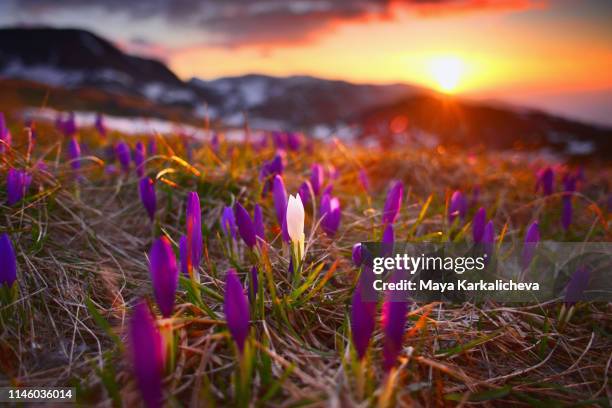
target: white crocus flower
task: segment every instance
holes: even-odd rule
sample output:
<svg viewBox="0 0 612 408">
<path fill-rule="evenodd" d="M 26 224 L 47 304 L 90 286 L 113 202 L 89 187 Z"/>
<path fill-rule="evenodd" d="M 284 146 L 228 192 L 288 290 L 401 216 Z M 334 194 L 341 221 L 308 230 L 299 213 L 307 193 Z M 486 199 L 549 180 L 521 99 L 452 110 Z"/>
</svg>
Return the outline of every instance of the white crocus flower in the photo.
<svg viewBox="0 0 612 408">
<path fill-rule="evenodd" d="M 304 222 L 305 214 L 303 204 L 299 194 L 289 196 L 287 207 L 286 216 L 287 231 L 295 250 L 299 249 L 299 253 L 295 253 L 300 260 L 304 254 L 304 244 L 305 240 L 304 227 Z"/>
</svg>

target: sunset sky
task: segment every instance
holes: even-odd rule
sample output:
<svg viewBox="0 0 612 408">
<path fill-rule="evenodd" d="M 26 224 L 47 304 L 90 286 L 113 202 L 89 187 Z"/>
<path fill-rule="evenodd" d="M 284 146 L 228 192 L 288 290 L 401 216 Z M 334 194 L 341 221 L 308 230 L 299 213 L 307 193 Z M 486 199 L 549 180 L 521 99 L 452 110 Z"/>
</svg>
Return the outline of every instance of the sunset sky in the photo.
<svg viewBox="0 0 612 408">
<path fill-rule="evenodd" d="M 41 24 L 87 28 L 112 40 L 126 51 L 153 56 L 164 60 L 180 76 L 186 79 L 194 76 L 209 78 L 254 72 L 281 75 L 308 74 L 323 77 L 375 83 L 406 82 L 461 95 L 502 100 L 539 107 L 589 120 L 612 124 L 612 1 L 608 0 L 321 0 L 224 0 L 133 1 L 105 0 L 84 1 L 72 0 L 22 0 L 0 4 L 0 25 Z"/>
</svg>

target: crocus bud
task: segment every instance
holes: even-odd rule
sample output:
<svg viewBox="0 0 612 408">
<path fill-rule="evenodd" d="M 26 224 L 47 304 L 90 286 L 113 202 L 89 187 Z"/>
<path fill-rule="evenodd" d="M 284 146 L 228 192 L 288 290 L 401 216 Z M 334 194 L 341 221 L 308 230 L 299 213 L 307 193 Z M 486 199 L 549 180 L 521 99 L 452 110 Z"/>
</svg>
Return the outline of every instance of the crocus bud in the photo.
<svg viewBox="0 0 612 408">
<path fill-rule="evenodd" d="M 324 179 L 323 167 L 319 164 L 314 164 L 311 168 L 310 182 L 312 186 L 315 196 L 319 195 L 321 189 L 323 185 Z"/>
<path fill-rule="evenodd" d="M 353 344 L 360 360 L 364 358 L 373 332 L 375 327 L 376 302 L 367 302 L 362 299 L 362 288 L 361 284 L 358 284 L 353 294 L 351 309 L 351 331 Z"/>
<path fill-rule="evenodd" d="M 6 124 L 4 114 L 0 111 L 0 154 L 6 152 L 11 145 L 12 141 L 11 134 Z"/>
<path fill-rule="evenodd" d="M 495 241 L 495 229 L 493 221 L 489 221 L 485 226 L 481 242 L 484 248 L 484 250 L 488 257 L 492 256 L 493 252 L 493 249 Z"/>
<path fill-rule="evenodd" d="M 201 215 L 200 200 L 197 192 L 189 192 L 187 198 L 186 218 L 187 236 L 187 242 L 190 249 L 191 263 L 193 268 L 195 269 L 199 268 L 203 252 L 203 245 L 202 230 Z"/>
<path fill-rule="evenodd" d="M 99 134 L 102 138 L 106 138 L 107 133 L 107 129 L 104 120 L 103 116 L 99 113 L 96 116 L 95 123 L 95 127 Z"/>
<path fill-rule="evenodd" d="M 275 175 L 273 179 L 273 198 L 278 224 L 282 226 L 286 215 L 287 201 L 287 194 L 283 180 L 281 175 Z"/>
<path fill-rule="evenodd" d="M 449 223 L 453 223 L 457 216 L 464 220 L 467 210 L 467 203 L 465 198 L 462 192 L 457 190 L 452 194 L 448 211 L 448 215 Z"/>
<path fill-rule="evenodd" d="M 210 146 L 211 150 L 217 154 L 219 153 L 220 149 L 220 142 L 218 133 L 215 132 L 212 136 L 211 140 L 210 141 Z"/>
<path fill-rule="evenodd" d="M 145 159 L 145 148 L 143 142 L 138 142 L 135 147 L 134 154 L 134 161 L 136 168 L 136 172 L 139 178 L 143 178 L 145 171 L 145 167 L 144 163 Z"/>
<path fill-rule="evenodd" d="M 352 253 L 352 260 L 355 266 L 360 267 L 363 261 L 362 249 L 362 245 L 361 243 L 357 243 L 353 246 Z"/>
<path fill-rule="evenodd" d="M 334 186 L 332 185 L 334 184 L 328 184 L 323 190 L 322 195 L 332 195 Z"/>
<path fill-rule="evenodd" d="M 305 240 L 304 227 L 304 220 L 305 216 L 304 209 L 300 196 L 297 193 L 296 196 L 290 195 L 288 201 L 286 216 L 287 233 L 296 249 L 300 249 L 299 254 L 304 255 L 304 244 Z"/>
<path fill-rule="evenodd" d="M 264 182 L 264 186 L 263 193 L 266 194 L 272 186 L 272 177 L 277 174 L 282 174 L 284 166 L 283 161 L 282 155 L 277 153 L 275 157 L 271 161 L 264 163 L 260 171 L 260 175 L 259 177 L 260 181 Z"/>
<path fill-rule="evenodd" d="M 290 150 L 296 151 L 300 149 L 301 143 L 301 136 L 299 133 L 291 132 L 287 132 L 286 136 L 287 146 Z"/>
<path fill-rule="evenodd" d="M 521 261 L 523 269 L 526 269 L 530 265 L 534 255 L 536 247 L 540 240 L 539 224 L 535 220 L 528 228 L 525 236 L 524 245 L 521 257 Z"/>
<path fill-rule="evenodd" d="M 244 351 L 244 346 L 249 330 L 249 323 L 250 317 L 249 304 L 242 285 L 234 269 L 230 269 L 227 271 L 224 301 L 224 310 L 228 328 L 241 353 Z"/>
<path fill-rule="evenodd" d="M 392 224 L 388 224 L 383 232 L 382 241 L 381 239 L 382 244 L 393 244 L 394 242 L 394 229 Z"/>
<path fill-rule="evenodd" d="M 12 168 L 8 170 L 7 177 L 7 205 L 11 206 L 22 200 L 26 194 L 29 189 L 32 180 L 32 176 L 24 170 L 17 170 Z"/>
<path fill-rule="evenodd" d="M 403 185 L 400 181 L 396 181 L 393 185 L 389 191 L 388 191 L 383 213 L 382 220 L 383 224 L 393 224 L 398 218 L 402 203 L 404 191 Z"/>
<path fill-rule="evenodd" d="M 285 136 L 282 132 L 275 131 L 271 134 L 274 145 L 278 149 L 285 149 L 286 145 L 286 141 Z"/>
<path fill-rule="evenodd" d="M 235 220 L 234 213 L 231 207 L 226 206 L 223 211 L 220 224 L 223 232 L 225 236 L 231 237 L 232 239 L 236 239 L 236 224 Z"/>
<path fill-rule="evenodd" d="M 149 255 L 151 277 L 156 301 L 163 316 L 167 318 L 171 316 L 173 310 L 178 280 L 178 271 L 175 256 L 169 241 L 164 235 L 153 243 Z"/>
<path fill-rule="evenodd" d="M 17 269 L 16 264 L 16 258 L 13 246 L 9 236 L 6 232 L 5 233 L 0 234 L 0 287 L 5 286 L 11 288 L 16 280 L 16 273 Z"/>
<path fill-rule="evenodd" d="M 256 244 L 256 234 L 254 225 L 252 220 L 249 214 L 246 210 L 239 202 L 234 205 L 234 213 L 236 222 L 240 235 L 246 244 L 249 248 L 253 248 Z"/>
<path fill-rule="evenodd" d="M 125 142 L 121 142 L 116 145 L 115 150 L 116 156 L 120 163 L 122 170 L 125 174 L 129 174 L 130 165 L 131 159 L 131 154 L 129 146 Z"/>
<path fill-rule="evenodd" d="M 382 318 L 382 323 L 384 334 L 383 357 L 383 367 L 385 371 L 389 371 L 394 367 L 402 348 L 402 344 L 404 333 L 408 303 L 401 301 L 393 301 L 388 297 L 383 305 Z"/>
<path fill-rule="evenodd" d="M 340 203 L 338 199 L 327 194 L 322 197 L 321 203 L 321 213 L 322 217 L 321 226 L 324 231 L 329 237 L 333 237 L 336 233 L 339 227 L 340 222 L 341 218 L 341 210 Z"/>
<path fill-rule="evenodd" d="M 67 119 L 66 120 L 62 122 L 63 131 L 65 136 L 70 137 L 74 136 L 77 132 L 77 126 L 74 112 L 70 112 Z"/>
<path fill-rule="evenodd" d="M 71 165 L 72 169 L 76 171 L 80 169 L 81 165 L 80 161 L 81 151 L 80 146 L 78 140 L 74 137 L 72 137 L 69 142 L 68 147 L 68 151 L 69 157 L 71 161 Z"/>
<path fill-rule="evenodd" d="M 149 156 L 153 156 L 157 154 L 157 143 L 155 138 L 154 137 L 150 137 L 147 144 L 147 155 Z"/>
<path fill-rule="evenodd" d="M 486 211 L 484 207 L 480 207 L 476 213 L 473 220 L 472 225 L 472 231 L 473 239 L 475 243 L 480 243 L 482 240 L 484 232 L 486 221 Z"/>
<path fill-rule="evenodd" d="M 536 192 L 541 187 L 544 195 L 547 196 L 553 193 L 554 188 L 554 184 L 555 178 L 554 171 L 551 167 L 547 167 L 539 173 L 536 185 Z"/>
<path fill-rule="evenodd" d="M 260 238 L 261 240 L 265 241 L 265 231 L 263 217 L 263 212 L 261 206 L 258 204 L 256 204 L 254 209 L 253 222 L 256 236 Z"/>
<path fill-rule="evenodd" d="M 370 184 L 368 176 L 366 170 L 362 168 L 362 169 L 359 170 L 358 176 L 359 182 L 361 186 L 366 192 L 370 192 Z"/>
<path fill-rule="evenodd" d="M 579 301 L 583 300 L 584 292 L 588 289 L 590 277 L 590 270 L 587 266 L 582 266 L 577 269 L 572 275 L 567 285 L 566 290 L 564 301 L 567 307 L 573 306 Z"/>
<path fill-rule="evenodd" d="M 302 200 L 303 205 L 306 206 L 310 201 L 312 197 L 311 187 L 310 182 L 306 180 L 300 186 L 298 192 Z"/>
<path fill-rule="evenodd" d="M 139 192 L 141 201 L 151 221 L 153 221 L 155 216 L 156 208 L 156 198 L 155 185 L 153 179 L 148 177 L 144 178 L 139 181 Z"/>
<path fill-rule="evenodd" d="M 144 301 L 140 301 L 135 307 L 130 320 L 129 329 L 129 333 L 130 348 L 133 368 L 139 389 L 146 407 L 151 408 L 160 408 L 162 405 L 162 375 L 164 364 L 164 350 L 163 341 L 152 317 L 148 307 Z"/>
</svg>

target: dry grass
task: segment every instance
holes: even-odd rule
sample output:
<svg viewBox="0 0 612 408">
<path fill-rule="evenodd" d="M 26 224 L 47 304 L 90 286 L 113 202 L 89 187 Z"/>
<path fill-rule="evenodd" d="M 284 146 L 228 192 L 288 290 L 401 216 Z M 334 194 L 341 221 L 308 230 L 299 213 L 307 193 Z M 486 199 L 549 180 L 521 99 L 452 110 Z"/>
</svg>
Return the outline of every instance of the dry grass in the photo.
<svg viewBox="0 0 612 408">
<path fill-rule="evenodd" d="M 77 188 L 61 152 L 61 137 L 42 127 L 33 157 L 44 155 L 50 172 L 37 171 L 29 198 L 16 207 L 0 206 L 1 231 L 10 231 L 18 253 L 20 297 L 16 304 L 2 306 L 0 344 L 0 385 L 77 386 L 81 402 L 87 405 L 135 404 L 140 399 L 122 347 L 129 310 L 141 296 L 151 296 L 146 254 L 154 236 L 165 233 L 177 242 L 183 228 L 185 192 L 197 190 L 202 200 L 206 257 L 200 270 L 203 288 L 202 305 L 181 290 L 171 323 L 176 335 L 176 366 L 165 378 L 166 395 L 174 403 L 187 406 L 229 405 L 234 398 L 231 376 L 236 367 L 236 356 L 223 322 L 222 301 L 224 271 L 232 265 L 244 273 L 252 266 L 241 242 L 234 258 L 228 257 L 216 223 L 224 206 L 236 199 L 249 204 L 259 199 L 264 208 L 269 245 L 265 250 L 278 299 L 276 305 L 266 286 L 265 318 L 252 321 L 257 361 L 253 379 L 254 406 L 357 406 L 347 309 L 358 272 L 350 263 L 350 249 L 355 242 L 377 239 L 381 235 L 380 213 L 389 179 L 402 179 L 409 190 L 396 231 L 398 240 L 439 239 L 444 236 L 446 199 L 455 187 L 470 192 L 477 184 L 481 189 L 481 201 L 494 216 L 497 231 L 505 230 L 505 240 L 519 240 L 527 221 L 539 214 L 544 237 L 557 240 L 610 241 L 610 214 L 603 209 L 609 173 L 587 168 L 588 182 L 577 199 L 575 228 L 566 236 L 557 225 L 558 197 L 533 198 L 533 170 L 539 165 L 526 155 L 484 154 L 469 158 L 462 152 L 416 150 L 408 147 L 385 152 L 337 143 L 313 145 L 312 154 L 289 152 L 285 180 L 289 191 L 295 192 L 314 161 L 335 165 L 340 172 L 333 189 L 343 205 L 341 231 L 333 241 L 316 229 L 312 209 L 307 211 L 308 269 L 322 264 L 322 271 L 310 290 L 292 299 L 287 273 L 287 251 L 282 250 L 270 197 L 260 199 L 259 164 L 273 155 L 270 147 L 258 153 L 246 146 L 225 144 L 217 156 L 205 145 L 196 151 L 192 164 L 202 176 L 168 157 L 182 154 L 178 140 L 169 139 L 160 156 L 148 159 L 149 174 L 173 168 L 163 176 L 167 183 L 158 182 L 158 224 L 152 228 L 139 201 L 136 176 L 108 176 L 97 160 L 88 161 L 83 171 L 87 179 Z M 610 366 L 612 359 L 610 304 L 583 304 L 562 332 L 557 331 L 558 302 L 509 308 L 492 303 L 481 305 L 413 304 L 399 367 L 394 378 L 395 406 L 498 405 L 553 406 L 580 402 L 608 407 Z M 380 362 L 382 335 L 377 329 L 369 354 L 369 396 L 361 405 L 377 405 L 385 381 Z M 4 165 L 24 165 L 25 138 L 19 138 L 12 157 L 3 157 Z M 366 167 L 372 182 L 372 194 L 365 193 L 357 184 L 357 170 Z M 100 142 L 88 130 L 81 135 L 96 156 L 102 157 Z M 431 194 L 432 200 L 423 220 L 414 228 L 422 208 Z M 92 305 L 104 319 L 97 321 Z"/>
</svg>

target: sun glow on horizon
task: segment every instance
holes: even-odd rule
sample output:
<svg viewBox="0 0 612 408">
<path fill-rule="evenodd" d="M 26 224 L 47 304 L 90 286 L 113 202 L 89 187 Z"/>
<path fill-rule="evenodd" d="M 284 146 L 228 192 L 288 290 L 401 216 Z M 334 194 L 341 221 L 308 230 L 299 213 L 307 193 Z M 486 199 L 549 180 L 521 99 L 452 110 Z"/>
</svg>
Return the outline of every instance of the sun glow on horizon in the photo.
<svg viewBox="0 0 612 408">
<path fill-rule="evenodd" d="M 465 74 L 466 69 L 465 62 L 460 58 L 453 56 L 441 56 L 432 58 L 428 63 L 428 71 L 434 82 L 439 90 L 445 93 L 453 93 L 457 91 Z"/>
</svg>

